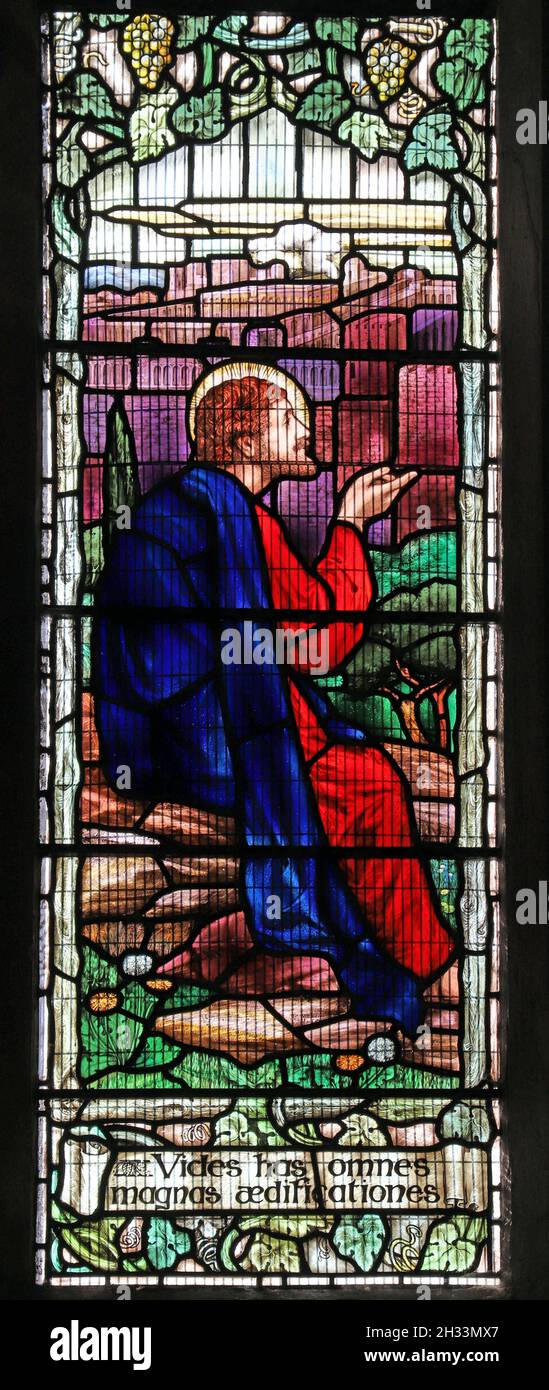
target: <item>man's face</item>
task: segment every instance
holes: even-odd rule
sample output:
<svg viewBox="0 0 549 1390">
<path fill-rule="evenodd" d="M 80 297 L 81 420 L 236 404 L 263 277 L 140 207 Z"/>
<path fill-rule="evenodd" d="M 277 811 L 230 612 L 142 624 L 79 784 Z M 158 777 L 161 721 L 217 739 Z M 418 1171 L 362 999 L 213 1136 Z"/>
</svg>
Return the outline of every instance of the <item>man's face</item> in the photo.
<svg viewBox="0 0 549 1390">
<path fill-rule="evenodd" d="M 260 440 L 255 442 L 254 459 L 258 462 L 269 462 L 272 467 L 272 482 L 281 477 L 308 478 L 316 476 L 317 466 L 310 453 L 311 443 L 309 424 L 296 413 L 295 403 L 291 401 L 284 391 L 277 389 L 272 395 L 267 409 L 262 412 L 262 427 Z"/>
</svg>

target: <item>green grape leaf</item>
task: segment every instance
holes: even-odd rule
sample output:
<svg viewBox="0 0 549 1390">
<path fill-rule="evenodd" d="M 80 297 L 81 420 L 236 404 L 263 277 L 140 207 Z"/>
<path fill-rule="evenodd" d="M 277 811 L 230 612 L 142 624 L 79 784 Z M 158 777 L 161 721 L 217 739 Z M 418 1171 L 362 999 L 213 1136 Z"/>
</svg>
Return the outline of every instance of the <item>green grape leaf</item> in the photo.
<svg viewBox="0 0 549 1390">
<path fill-rule="evenodd" d="M 246 1144 L 249 1138 L 249 1123 L 246 1115 L 238 1111 L 234 1111 L 217 1122 L 214 1144 L 226 1147 L 239 1147 Z"/>
<path fill-rule="evenodd" d="M 492 33 L 490 23 L 484 19 L 468 19 L 447 32 L 444 43 L 444 57 L 434 68 L 434 77 L 441 90 L 453 99 L 459 110 L 463 111 L 483 101 L 485 94 L 485 74 L 492 50 Z"/>
<path fill-rule="evenodd" d="M 241 1268 L 259 1273 L 266 1272 L 300 1274 L 300 1259 L 299 1248 L 296 1242 L 289 1239 L 282 1239 L 265 1232 L 259 1232 L 252 1240 L 246 1249 L 239 1263 Z"/>
<path fill-rule="evenodd" d="M 102 133 L 109 133 L 122 140 L 124 136 L 124 130 L 122 114 L 115 105 L 109 88 L 96 73 L 88 71 L 69 74 L 58 88 L 57 98 L 59 114 L 69 116 L 76 116 L 85 124 L 100 127 Z"/>
<path fill-rule="evenodd" d="M 172 1268 L 180 1257 L 188 1253 L 191 1247 L 191 1239 L 188 1233 L 177 1229 L 169 1219 L 162 1217 L 155 1216 L 150 1218 L 147 1229 L 146 1238 L 146 1247 L 148 1259 L 155 1270 L 160 1271 Z"/>
<path fill-rule="evenodd" d="M 344 116 L 351 106 L 351 100 L 343 83 L 336 79 L 330 78 L 318 82 L 313 85 L 298 103 L 295 114 L 295 119 L 308 122 L 318 126 L 331 128 Z"/>
<path fill-rule="evenodd" d="M 128 24 L 129 14 L 89 14 L 90 29 L 114 29 L 116 25 L 124 24 Z"/>
<path fill-rule="evenodd" d="M 156 92 L 146 92 L 141 95 L 136 109 L 129 118 L 129 133 L 130 155 L 133 163 L 142 163 L 158 158 L 177 144 L 176 136 L 168 121 L 169 113 L 178 100 L 180 90 L 171 82 L 164 82 Z"/>
<path fill-rule="evenodd" d="M 449 58 L 459 60 L 478 70 L 484 66 L 490 57 L 492 46 L 492 30 L 490 22 L 485 19 L 465 19 L 459 27 L 452 28 L 447 31 L 444 43 L 444 51 Z"/>
<path fill-rule="evenodd" d="M 285 70 L 287 79 L 292 81 L 296 78 L 306 75 L 315 71 L 322 72 L 323 64 L 319 50 L 310 46 L 305 49 L 290 51 L 285 58 Z"/>
<path fill-rule="evenodd" d="M 276 1131 L 266 1114 L 267 1099 L 257 1097 L 251 1098 L 246 1097 L 238 1100 L 231 1111 L 218 1120 L 216 1126 L 215 1145 L 234 1147 L 241 1145 L 245 1147 L 285 1147 L 286 1142 L 282 1135 Z"/>
<path fill-rule="evenodd" d="M 452 136 L 452 115 L 446 108 L 437 108 L 419 117 L 412 127 L 409 138 L 404 149 L 404 164 L 409 171 L 429 169 L 452 172 L 459 168 L 461 161 L 461 153 Z"/>
<path fill-rule="evenodd" d="M 344 1147 L 348 1145 L 374 1148 L 387 1147 L 388 1141 L 383 1131 L 372 1116 L 359 1112 L 344 1118 L 345 1130 L 338 1141 Z"/>
<path fill-rule="evenodd" d="M 356 53 L 359 28 L 359 20 L 350 17 L 336 18 L 321 17 L 313 21 L 315 33 L 320 41 L 330 44 L 335 44 L 349 52 Z"/>
<path fill-rule="evenodd" d="M 361 1271 L 366 1272 L 371 1271 L 382 1248 L 386 1235 L 384 1221 L 376 1214 L 358 1216 L 346 1215 L 341 1218 L 332 1237 L 332 1243 L 339 1254 L 354 1261 Z"/>
<path fill-rule="evenodd" d="M 178 17 L 177 22 L 176 47 L 177 51 L 184 51 L 191 48 L 198 41 L 207 35 L 213 18 L 211 15 L 186 15 Z"/>
<path fill-rule="evenodd" d="M 213 140 L 222 136 L 228 128 L 224 108 L 222 88 L 215 87 L 202 94 L 191 95 L 175 107 L 171 114 L 171 122 L 177 133 L 203 141 Z"/>
<path fill-rule="evenodd" d="M 482 102 L 485 94 L 485 82 L 482 73 L 478 73 L 464 64 L 453 63 L 449 61 L 444 61 L 436 65 L 435 72 L 435 78 L 442 92 L 446 95 L 452 97 L 459 110 L 463 111 Z"/>
<path fill-rule="evenodd" d="M 441 1273 L 464 1273 L 472 1270 L 476 1265 L 481 1249 L 487 1238 L 487 1224 L 485 1220 L 458 1215 L 452 1219 L 437 1222 L 432 1226 L 420 1265 L 421 1271 Z"/>
<path fill-rule="evenodd" d="M 110 14 L 90 13 L 89 18 L 91 27 L 102 29 L 106 29 L 117 26 L 125 25 L 129 18 L 128 14 Z"/>
<path fill-rule="evenodd" d="M 487 1144 L 492 1137 L 494 1129 L 486 1100 L 468 1100 L 456 1101 L 440 1115 L 438 1123 L 438 1130 L 442 1139 L 451 1141 L 455 1139 L 467 1144 L 476 1143 Z"/>
<path fill-rule="evenodd" d="M 362 157 L 371 162 L 376 159 L 382 150 L 395 147 L 398 142 L 398 136 L 390 130 L 389 126 L 381 115 L 364 110 L 356 110 L 342 122 L 337 131 L 337 138 L 344 143 L 350 144 L 359 151 Z"/>
</svg>

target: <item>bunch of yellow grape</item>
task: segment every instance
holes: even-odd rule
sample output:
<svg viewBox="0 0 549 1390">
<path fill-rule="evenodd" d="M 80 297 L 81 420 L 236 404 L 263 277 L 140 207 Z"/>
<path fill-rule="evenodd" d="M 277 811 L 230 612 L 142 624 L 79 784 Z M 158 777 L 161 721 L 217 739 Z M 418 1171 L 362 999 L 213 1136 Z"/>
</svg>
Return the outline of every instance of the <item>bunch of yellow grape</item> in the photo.
<svg viewBox="0 0 549 1390">
<path fill-rule="evenodd" d="M 369 80 L 380 100 L 385 102 L 396 96 L 405 82 L 408 69 L 417 57 L 416 51 L 397 39 L 375 41 L 368 50 L 366 57 L 366 63 Z"/>
<path fill-rule="evenodd" d="M 174 26 L 168 18 L 159 15 L 143 14 L 128 22 L 123 31 L 123 50 L 140 85 L 152 91 L 157 87 L 164 69 L 171 61 Z"/>
</svg>

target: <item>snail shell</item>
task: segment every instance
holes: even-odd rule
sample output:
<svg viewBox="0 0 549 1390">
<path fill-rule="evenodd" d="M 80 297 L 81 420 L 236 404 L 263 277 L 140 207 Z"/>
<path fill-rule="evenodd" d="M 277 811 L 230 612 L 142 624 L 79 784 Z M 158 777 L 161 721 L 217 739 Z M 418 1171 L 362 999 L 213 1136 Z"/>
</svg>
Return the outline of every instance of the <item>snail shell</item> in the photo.
<svg viewBox="0 0 549 1390">
<path fill-rule="evenodd" d="M 194 1146 L 198 1147 L 207 1144 L 211 1137 L 211 1126 L 201 1121 L 181 1124 L 177 1123 L 158 1126 L 157 1132 L 159 1137 L 163 1139 L 168 1143 L 177 1147 Z"/>
<path fill-rule="evenodd" d="M 396 112 L 397 120 L 403 123 L 410 124 L 416 120 L 425 108 L 427 104 L 423 98 L 417 93 L 408 92 L 402 94 L 399 98 L 396 107 Z"/>
<path fill-rule="evenodd" d="M 217 1254 L 217 1242 L 208 1236 L 197 1235 L 196 1242 L 197 1255 L 203 1264 L 215 1272 L 219 1272 L 221 1268 L 218 1261 Z"/>
<path fill-rule="evenodd" d="M 142 1247 L 142 1238 L 143 1218 L 135 1216 L 123 1229 L 120 1235 L 120 1248 L 122 1252 L 134 1253 L 140 1251 Z"/>
</svg>

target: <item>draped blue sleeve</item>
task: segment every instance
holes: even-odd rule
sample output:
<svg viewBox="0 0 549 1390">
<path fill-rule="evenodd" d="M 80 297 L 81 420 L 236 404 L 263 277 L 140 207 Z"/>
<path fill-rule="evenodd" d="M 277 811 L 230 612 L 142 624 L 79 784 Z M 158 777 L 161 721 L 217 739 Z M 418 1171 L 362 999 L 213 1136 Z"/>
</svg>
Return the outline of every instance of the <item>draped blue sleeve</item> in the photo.
<svg viewBox="0 0 549 1390">
<path fill-rule="evenodd" d="M 244 639 L 244 622 L 276 626 L 253 499 L 232 476 L 220 470 L 196 466 L 154 489 L 134 510 L 131 530 L 116 535 L 96 597 L 93 656 L 96 717 L 104 769 L 113 782 L 121 765 L 130 768 L 132 794 L 156 800 L 165 798 L 236 817 L 241 839 L 241 898 L 254 939 L 269 951 L 325 954 L 353 995 L 353 1007 L 359 1017 L 392 1019 L 413 1034 L 422 1013 L 416 978 L 392 960 L 375 943 L 357 903 L 328 847 L 300 746 L 284 671 L 275 664 L 222 663 L 220 633 L 228 625 Z M 337 735 L 352 737 L 355 731 L 338 726 Z"/>
<path fill-rule="evenodd" d="M 200 506 L 190 506 L 181 492 L 170 484 L 154 489 L 136 511 L 132 530 L 117 533 L 96 598 L 97 619 L 94 646 L 96 718 L 105 773 L 113 783 L 121 766 L 130 768 L 132 794 L 149 799 L 171 799 L 226 814 L 235 810 L 235 784 L 217 686 L 218 644 L 215 624 L 211 620 L 214 602 L 215 558 L 211 530 Z"/>
</svg>

